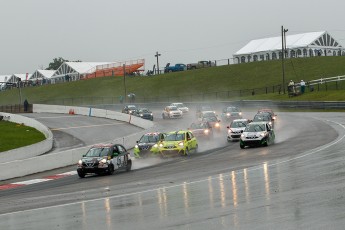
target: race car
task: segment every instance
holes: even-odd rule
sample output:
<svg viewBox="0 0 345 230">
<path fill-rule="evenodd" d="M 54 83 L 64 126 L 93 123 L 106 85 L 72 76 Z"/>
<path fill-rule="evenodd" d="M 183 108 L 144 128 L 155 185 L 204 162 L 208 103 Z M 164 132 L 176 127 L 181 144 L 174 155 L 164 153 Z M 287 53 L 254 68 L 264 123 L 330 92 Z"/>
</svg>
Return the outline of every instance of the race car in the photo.
<svg viewBox="0 0 345 230">
<path fill-rule="evenodd" d="M 253 121 L 256 122 L 262 122 L 260 121 L 268 122 L 274 129 L 274 121 L 275 121 L 271 115 L 270 113 L 264 112 L 260 112 L 262 113 L 258 113 L 254 116 Z"/>
<path fill-rule="evenodd" d="M 166 106 L 163 111 L 162 113 L 162 117 L 163 119 L 170 118 L 182 118 L 183 114 L 184 113 L 175 106 Z"/>
<path fill-rule="evenodd" d="M 171 106 L 175 106 L 184 113 L 188 113 L 189 112 L 189 108 L 187 107 L 182 103 L 172 103 Z"/>
<path fill-rule="evenodd" d="M 205 111 L 201 113 L 200 121 L 208 122 L 212 127 L 215 131 L 219 132 L 221 131 L 221 127 L 220 122 L 221 122 L 218 118 L 214 111 Z"/>
<path fill-rule="evenodd" d="M 135 110 L 132 114 L 141 118 L 153 121 L 153 115 L 152 111 L 148 110 L 150 109 L 145 108 L 142 108 Z"/>
<path fill-rule="evenodd" d="M 252 122 L 248 124 L 247 125 L 240 138 L 240 148 L 242 149 L 246 147 L 247 146 L 251 147 L 258 146 L 267 146 L 274 143 L 275 137 L 275 133 L 271 125 L 267 122 Z"/>
<path fill-rule="evenodd" d="M 221 115 L 222 120 L 231 121 L 235 119 L 241 119 L 242 117 L 242 113 L 239 108 L 232 106 L 228 106 L 230 107 L 223 108 Z"/>
<path fill-rule="evenodd" d="M 122 109 L 122 113 L 131 114 L 138 110 L 137 106 L 133 105 L 127 105 Z"/>
<path fill-rule="evenodd" d="M 105 174 L 112 175 L 116 171 L 121 170 L 130 171 L 132 166 L 132 161 L 130 155 L 124 147 L 120 144 L 115 144 L 109 143 L 111 144 L 100 144 L 92 146 L 88 151 L 79 161 L 77 165 L 77 173 L 80 178 L 84 178 L 86 174 L 91 174 L 89 173 L 98 174 Z"/>
<path fill-rule="evenodd" d="M 214 113 L 216 112 L 212 110 L 211 106 L 207 105 L 198 105 L 196 109 L 196 117 L 199 118 L 201 117 L 203 112 L 208 111 L 213 111 Z"/>
<path fill-rule="evenodd" d="M 196 152 L 198 148 L 198 142 L 196 138 L 192 133 L 191 131 L 187 131 L 183 130 L 184 131 L 175 131 L 166 133 L 165 139 L 164 140 L 159 142 L 158 145 L 158 150 L 162 157 L 174 156 L 178 155 L 182 155 L 186 156 L 189 155 L 190 151 L 194 151 Z"/>
<path fill-rule="evenodd" d="M 164 140 L 165 134 L 163 133 L 156 132 L 152 133 L 147 133 L 142 136 L 137 142 L 137 143 L 134 148 L 134 154 L 135 158 L 144 158 L 157 155 L 158 151 L 158 147 L 157 142 Z"/>
<path fill-rule="evenodd" d="M 227 132 L 227 142 L 236 141 L 240 140 L 240 137 L 243 132 L 245 129 L 247 124 L 251 122 L 249 119 L 236 119 L 232 121 L 229 126 L 227 126 L 228 131 Z"/>
<path fill-rule="evenodd" d="M 192 123 L 188 130 L 192 132 L 195 137 L 199 138 L 212 139 L 213 137 L 213 131 L 212 126 L 208 123 L 210 122 L 204 121 L 200 121 Z"/>
<path fill-rule="evenodd" d="M 272 117 L 273 120 L 276 120 L 277 118 L 277 114 L 274 113 L 272 109 L 264 108 L 260 109 L 259 109 L 257 113 L 270 113 Z"/>
</svg>

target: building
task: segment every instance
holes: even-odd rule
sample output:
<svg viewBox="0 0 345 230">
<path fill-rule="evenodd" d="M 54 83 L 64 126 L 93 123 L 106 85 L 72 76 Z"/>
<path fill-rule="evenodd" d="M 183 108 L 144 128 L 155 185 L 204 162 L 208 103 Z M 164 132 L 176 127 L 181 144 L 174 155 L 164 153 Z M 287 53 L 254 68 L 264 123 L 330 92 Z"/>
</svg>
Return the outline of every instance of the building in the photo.
<svg viewBox="0 0 345 230">
<path fill-rule="evenodd" d="M 50 80 L 52 76 L 53 76 L 56 71 L 54 70 L 42 70 L 38 69 L 33 73 L 29 79 L 29 80 L 33 82 L 33 84 L 38 85 L 46 84 L 50 83 Z"/>
<path fill-rule="evenodd" d="M 345 50 L 341 44 L 326 31 L 322 31 L 320 32 L 314 32 L 291 35 L 286 35 L 286 58 L 310 57 L 317 56 L 345 56 Z M 282 38 L 281 36 L 275 37 L 253 40 L 251 41 L 233 55 L 235 63 L 244 63 L 257 61 L 272 60 L 281 59 L 282 55 Z"/>
</svg>

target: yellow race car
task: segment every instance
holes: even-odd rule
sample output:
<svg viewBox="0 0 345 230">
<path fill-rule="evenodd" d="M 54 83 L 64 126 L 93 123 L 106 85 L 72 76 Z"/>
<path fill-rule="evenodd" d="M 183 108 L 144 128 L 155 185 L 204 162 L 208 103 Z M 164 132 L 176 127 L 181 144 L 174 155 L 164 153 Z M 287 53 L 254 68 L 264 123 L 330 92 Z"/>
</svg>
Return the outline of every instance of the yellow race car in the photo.
<svg viewBox="0 0 345 230">
<path fill-rule="evenodd" d="M 196 138 L 193 134 L 192 132 L 187 130 L 188 131 L 175 131 L 166 133 L 164 140 L 159 142 L 158 145 L 158 150 L 162 157 L 174 156 L 179 155 L 185 155 L 183 156 L 189 155 L 190 151 L 194 151 L 197 152 L 198 146 L 198 142 Z"/>
</svg>

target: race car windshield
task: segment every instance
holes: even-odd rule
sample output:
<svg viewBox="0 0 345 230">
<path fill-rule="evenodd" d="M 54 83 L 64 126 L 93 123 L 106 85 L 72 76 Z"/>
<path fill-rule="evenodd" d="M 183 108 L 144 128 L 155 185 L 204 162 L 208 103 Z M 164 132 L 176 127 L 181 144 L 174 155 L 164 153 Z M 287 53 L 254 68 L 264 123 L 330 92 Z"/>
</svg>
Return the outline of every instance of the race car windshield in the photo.
<svg viewBox="0 0 345 230">
<path fill-rule="evenodd" d="M 231 123 L 230 127 L 233 128 L 241 128 L 246 127 L 246 123 L 242 122 L 235 122 Z"/>
<path fill-rule="evenodd" d="M 206 112 L 208 113 L 204 113 L 203 116 L 204 117 L 215 117 L 215 114 L 212 112 Z"/>
<path fill-rule="evenodd" d="M 191 126 L 192 129 L 202 129 L 206 128 L 206 127 L 205 123 L 193 123 Z"/>
<path fill-rule="evenodd" d="M 228 109 L 227 107 L 227 112 L 239 112 L 239 109 L 235 108 L 233 108 L 229 107 Z"/>
<path fill-rule="evenodd" d="M 93 148 L 89 149 L 89 150 L 85 155 L 85 157 L 102 157 L 107 156 L 109 152 L 109 148 L 108 147 L 106 148 Z"/>
<path fill-rule="evenodd" d="M 168 134 L 165 138 L 166 141 L 178 141 L 186 139 L 184 138 L 185 134 Z"/>
<path fill-rule="evenodd" d="M 246 126 L 246 130 L 245 128 L 244 132 L 260 132 L 265 131 L 265 124 L 254 124 Z"/>
<path fill-rule="evenodd" d="M 155 143 L 159 141 L 158 135 L 144 135 L 139 141 L 139 143 Z"/>
<path fill-rule="evenodd" d="M 214 122 L 218 121 L 217 117 L 213 116 L 214 117 L 208 117 L 204 118 L 204 120 Z"/>
<path fill-rule="evenodd" d="M 254 121 L 269 121 L 270 120 L 268 116 L 264 116 L 258 115 L 260 116 L 255 116 L 253 120 Z"/>
<path fill-rule="evenodd" d="M 172 111 L 174 111 L 178 110 L 177 107 L 173 106 L 175 107 L 170 107 L 171 112 Z"/>
<path fill-rule="evenodd" d="M 128 106 L 128 109 L 133 110 L 137 109 L 136 108 L 135 106 Z"/>
<path fill-rule="evenodd" d="M 151 112 L 147 109 L 140 109 L 139 112 L 142 113 L 149 113 Z"/>
</svg>

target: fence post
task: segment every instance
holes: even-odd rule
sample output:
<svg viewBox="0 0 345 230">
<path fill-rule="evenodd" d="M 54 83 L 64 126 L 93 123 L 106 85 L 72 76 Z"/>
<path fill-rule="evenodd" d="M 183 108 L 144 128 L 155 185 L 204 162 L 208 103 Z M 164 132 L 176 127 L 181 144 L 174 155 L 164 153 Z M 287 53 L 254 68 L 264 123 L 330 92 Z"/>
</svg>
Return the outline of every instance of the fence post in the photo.
<svg viewBox="0 0 345 230">
<path fill-rule="evenodd" d="M 230 65 L 230 59 L 228 57 L 228 65 Z"/>
</svg>

